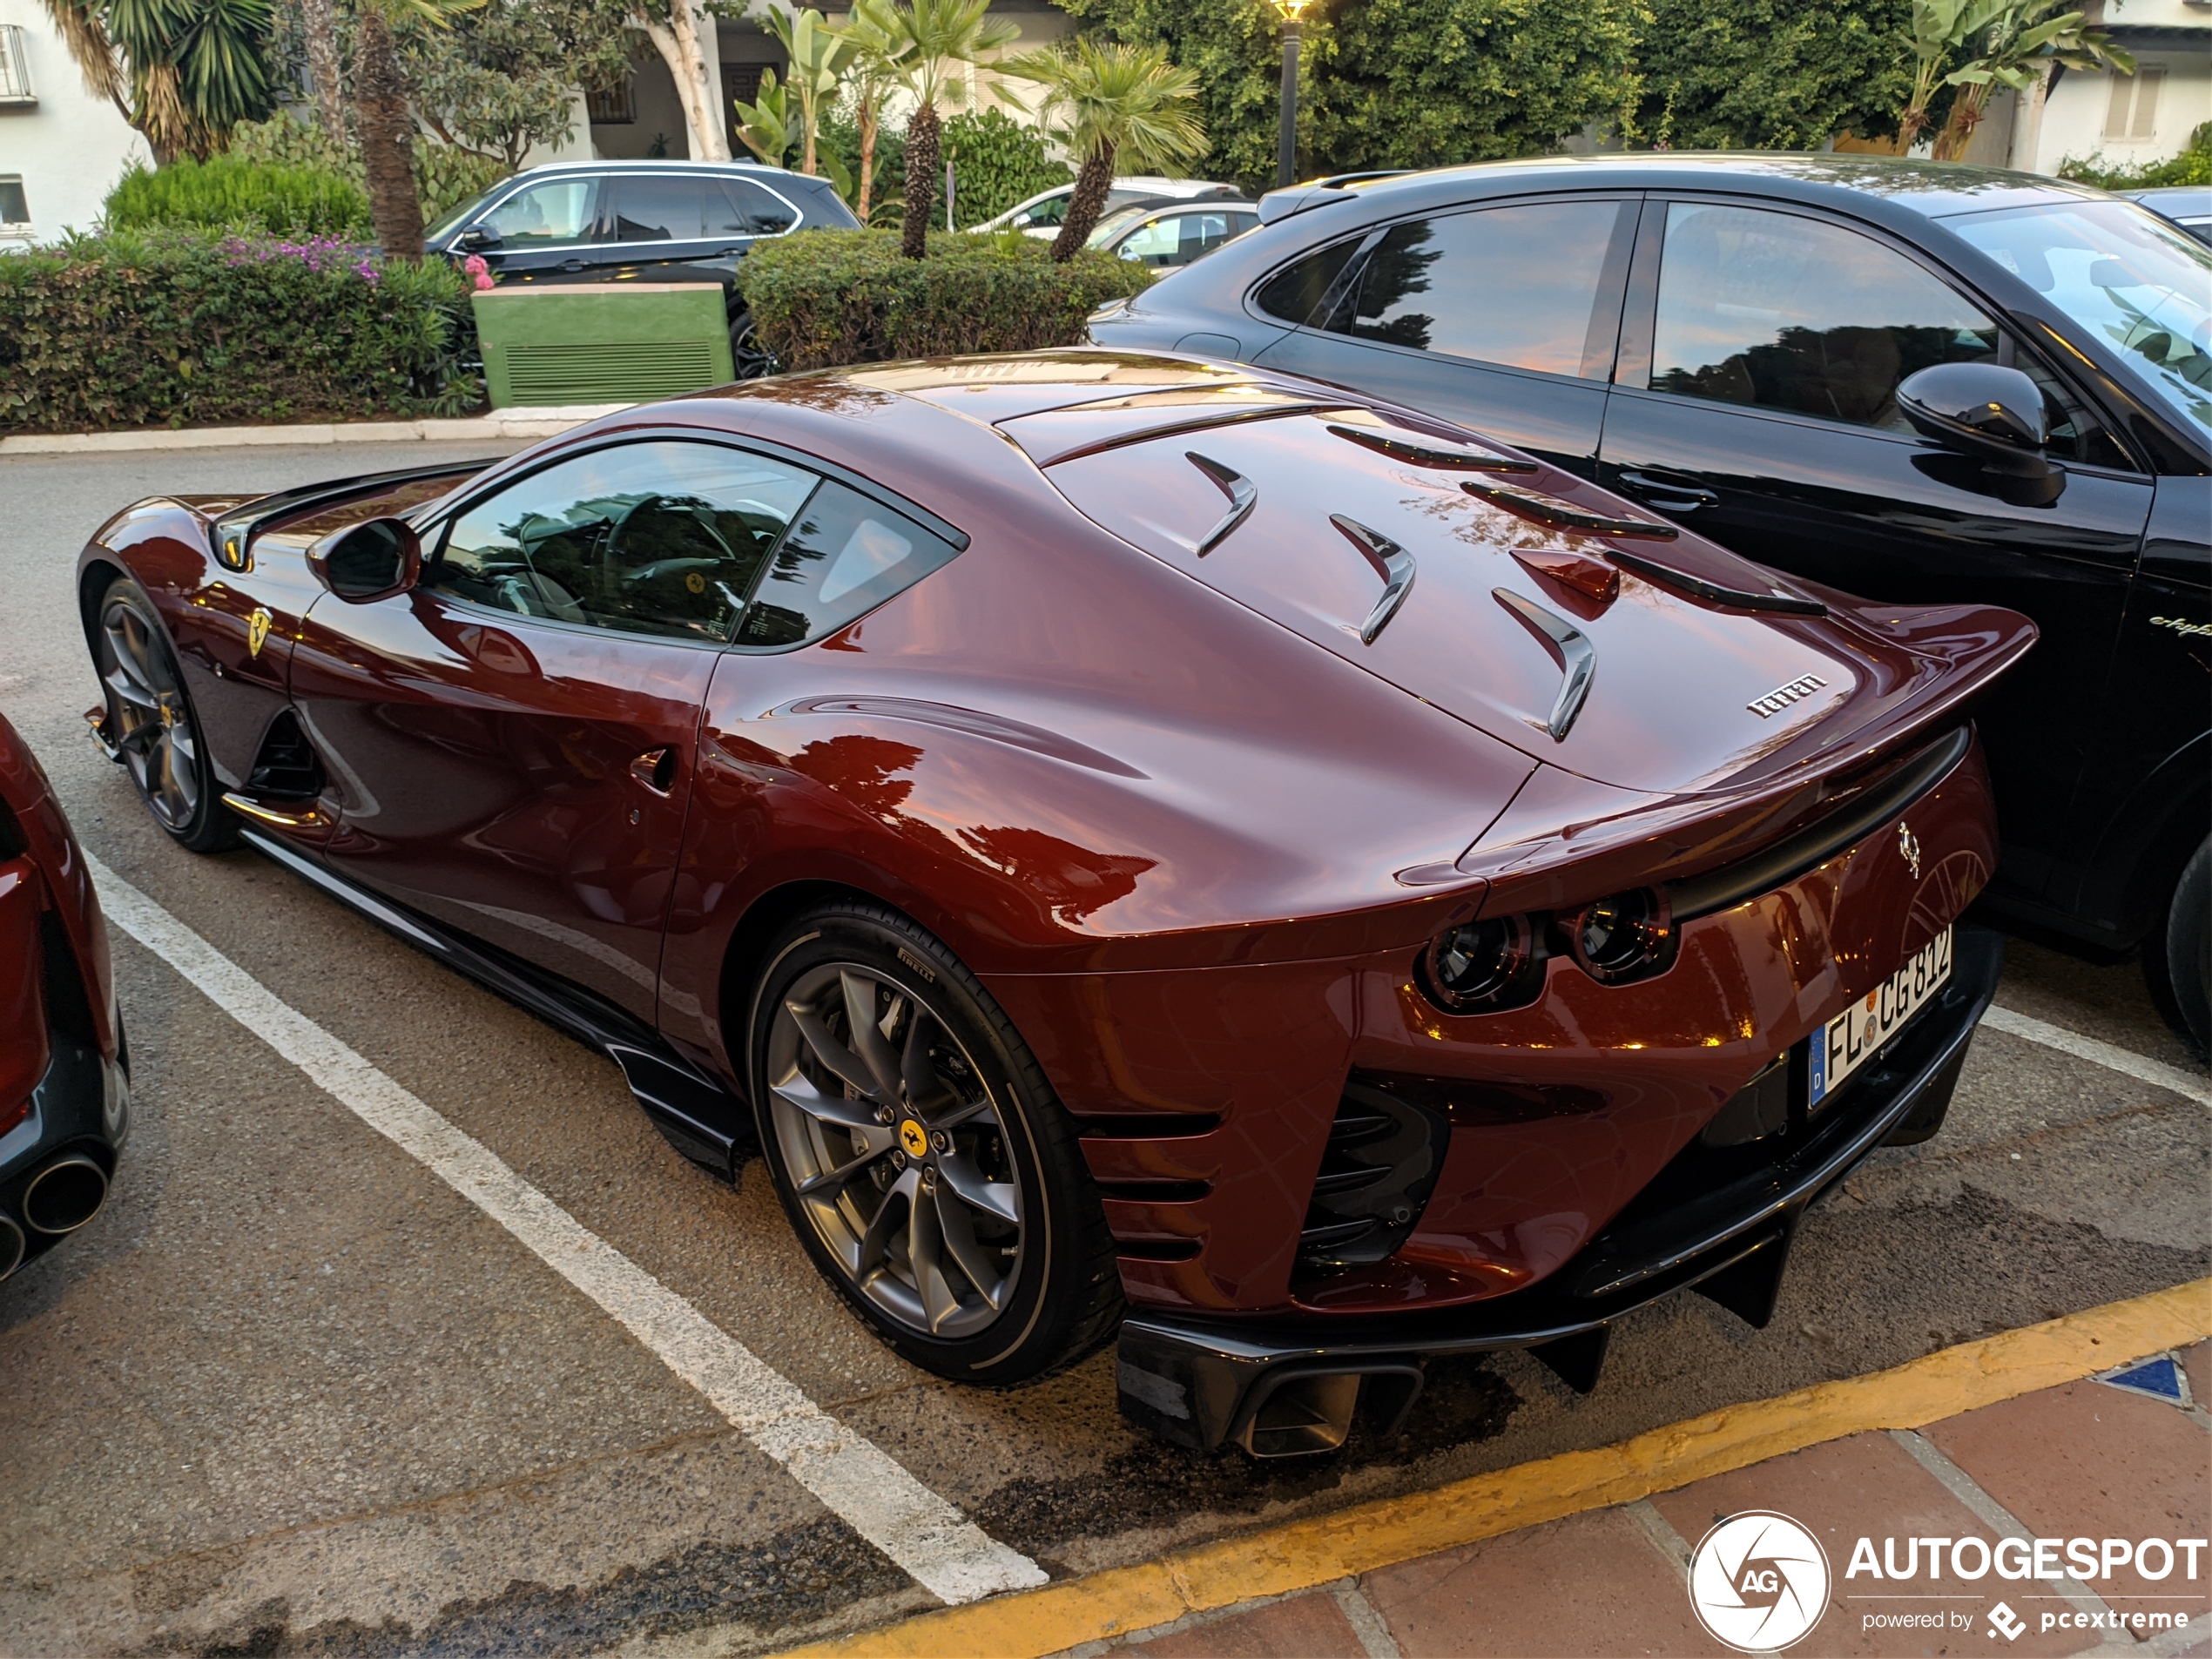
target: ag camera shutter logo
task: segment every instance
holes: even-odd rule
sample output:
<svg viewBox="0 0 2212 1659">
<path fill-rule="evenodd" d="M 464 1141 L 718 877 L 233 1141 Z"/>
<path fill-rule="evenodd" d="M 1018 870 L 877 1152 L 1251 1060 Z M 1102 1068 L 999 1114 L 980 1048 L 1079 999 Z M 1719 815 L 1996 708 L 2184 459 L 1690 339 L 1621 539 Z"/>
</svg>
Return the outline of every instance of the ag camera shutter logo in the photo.
<svg viewBox="0 0 2212 1659">
<path fill-rule="evenodd" d="M 1830 1567 L 1818 1541 L 1797 1521 L 1774 1512 L 1751 1511 L 1729 1517 L 1715 1526 L 1698 1544 L 1690 1561 L 1688 1588 L 1694 1611 L 1710 1635 L 1730 1648 L 1747 1653 L 1771 1653 L 1790 1647 L 1811 1631 L 1825 1611 L 1831 1581 Z"/>
</svg>

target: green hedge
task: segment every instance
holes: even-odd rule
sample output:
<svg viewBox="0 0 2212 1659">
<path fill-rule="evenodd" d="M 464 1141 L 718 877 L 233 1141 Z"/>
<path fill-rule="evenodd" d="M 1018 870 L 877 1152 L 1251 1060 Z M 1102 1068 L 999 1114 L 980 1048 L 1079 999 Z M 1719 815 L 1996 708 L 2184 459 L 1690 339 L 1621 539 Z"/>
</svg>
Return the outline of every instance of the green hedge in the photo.
<svg viewBox="0 0 2212 1659">
<path fill-rule="evenodd" d="M 132 230 L 165 224 L 219 229 L 253 226 L 280 235 L 364 239 L 372 234 L 368 199 L 359 185 L 337 172 L 314 165 L 266 164 L 224 155 L 203 164 L 183 158 L 157 171 L 136 165 L 126 172 L 106 199 L 103 216 L 111 230 Z"/>
<path fill-rule="evenodd" d="M 1062 266 L 1051 263 L 1045 242 L 1020 236 L 931 235 L 928 259 L 914 262 L 899 257 L 899 235 L 887 231 L 815 231 L 760 245 L 739 266 L 739 281 L 761 336 L 786 370 L 811 369 L 861 361 L 1059 347 L 1080 341 L 1088 314 L 1109 299 L 1134 294 L 1151 280 L 1146 268 L 1089 252 Z"/>
<path fill-rule="evenodd" d="M 241 125 L 233 130 L 231 156 L 247 161 L 294 166 L 307 165 L 341 174 L 356 185 L 365 183 L 361 158 L 351 146 L 333 142 L 319 125 L 282 112 L 259 125 Z M 418 132 L 414 146 L 414 172 L 426 226 L 508 176 L 509 169 L 497 158 L 434 140 Z"/>
<path fill-rule="evenodd" d="M 2114 191 L 2212 185 L 2212 122 L 2195 127 L 2182 152 L 2163 161 L 2114 168 L 2101 167 L 2101 154 L 2080 160 L 2069 158 L 2060 165 L 2060 176 Z"/>
<path fill-rule="evenodd" d="M 442 261 L 388 264 L 336 241 L 203 236 L 172 231 L 111 233 L 0 259 L 0 429 L 51 431 L 455 413 L 481 401 L 480 388 L 455 364 L 475 343 L 465 279 Z"/>
</svg>

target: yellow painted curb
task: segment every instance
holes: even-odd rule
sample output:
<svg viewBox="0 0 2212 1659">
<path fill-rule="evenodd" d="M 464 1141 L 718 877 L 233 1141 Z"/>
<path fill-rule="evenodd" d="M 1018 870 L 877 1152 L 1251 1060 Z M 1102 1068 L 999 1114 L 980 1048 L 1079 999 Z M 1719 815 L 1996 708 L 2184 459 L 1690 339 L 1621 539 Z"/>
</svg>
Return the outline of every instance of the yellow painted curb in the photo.
<svg viewBox="0 0 2212 1659">
<path fill-rule="evenodd" d="M 1587 1510 L 1615 1506 L 1821 1443 L 1869 1431 L 1915 1427 L 2106 1370 L 2134 1359 L 2212 1337 L 2212 1278 L 1939 1351 L 1892 1369 L 1720 1410 L 1610 1446 L 1560 1454 L 1419 1494 L 1382 1500 L 1020 1594 L 925 1615 L 882 1629 L 791 1650 L 783 1659 L 1030 1659 L 1255 1598 L 1280 1595 Z"/>
</svg>

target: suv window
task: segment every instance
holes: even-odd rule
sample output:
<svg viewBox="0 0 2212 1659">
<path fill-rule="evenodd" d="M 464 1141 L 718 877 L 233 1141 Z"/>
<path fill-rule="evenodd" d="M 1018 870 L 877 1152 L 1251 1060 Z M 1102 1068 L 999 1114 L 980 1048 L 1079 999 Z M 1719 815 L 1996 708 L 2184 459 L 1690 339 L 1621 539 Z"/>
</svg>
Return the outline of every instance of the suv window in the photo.
<svg viewBox="0 0 2212 1659">
<path fill-rule="evenodd" d="M 772 562 L 739 629 L 736 643 L 744 646 L 779 647 L 825 638 L 950 561 L 959 550 L 906 517 L 834 481 L 825 481 L 774 551 Z"/>
<path fill-rule="evenodd" d="M 1284 321 L 1298 325 L 1323 327 L 1338 308 L 1341 295 L 1340 281 L 1349 273 L 1357 274 L 1352 261 L 1370 239 L 1363 234 L 1336 242 L 1292 264 L 1261 285 L 1253 298 L 1261 310 Z"/>
<path fill-rule="evenodd" d="M 1386 343 L 1558 374 L 1603 378 L 1611 373 L 1611 347 L 1617 322 L 1617 283 L 1608 281 L 1608 256 L 1618 239 L 1625 260 L 1622 201 L 1595 200 L 1505 206 L 1410 221 L 1393 227 L 1367 255 L 1352 314 L 1333 325 L 1341 332 Z M 1602 293 L 1613 315 L 1597 318 Z"/>
<path fill-rule="evenodd" d="M 710 191 L 707 205 L 709 235 L 777 235 L 791 229 L 799 219 L 795 210 L 778 195 L 753 181 L 739 179 L 719 179 L 720 194 Z"/>
<path fill-rule="evenodd" d="M 483 218 L 506 246 L 556 246 L 580 244 L 603 239 L 597 221 L 601 181 L 597 176 L 565 177 L 533 185 L 508 198 Z"/>
<path fill-rule="evenodd" d="M 1654 390 L 1797 413 L 1848 423 L 1910 431 L 1892 397 L 1898 382 L 1919 369 L 1946 361 L 1995 361 L 2000 344 L 1995 322 L 1914 261 L 1860 233 L 1795 213 L 1677 201 L 1668 206 L 1650 383 Z"/>
<path fill-rule="evenodd" d="M 428 584 L 474 603 L 516 613 L 638 633 L 722 642 L 729 639 L 772 547 L 817 485 L 815 475 L 779 462 L 719 446 L 676 442 L 649 442 L 613 447 L 548 467 L 475 506 L 451 523 Z"/>
<path fill-rule="evenodd" d="M 702 234 L 704 194 L 699 179 L 669 176 L 624 177 L 616 181 L 617 238 L 624 243 L 698 239 Z"/>
</svg>

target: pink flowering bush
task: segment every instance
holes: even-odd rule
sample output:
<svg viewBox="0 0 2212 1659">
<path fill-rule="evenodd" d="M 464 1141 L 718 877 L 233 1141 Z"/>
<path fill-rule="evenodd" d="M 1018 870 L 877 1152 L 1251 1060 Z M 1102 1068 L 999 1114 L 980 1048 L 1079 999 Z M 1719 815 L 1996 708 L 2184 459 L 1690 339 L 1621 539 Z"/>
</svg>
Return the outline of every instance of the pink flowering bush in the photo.
<svg viewBox="0 0 2212 1659">
<path fill-rule="evenodd" d="M 481 255 L 470 254 L 463 263 L 462 270 L 469 279 L 475 290 L 478 292 L 489 291 L 495 287 L 496 282 L 490 273 L 487 261 Z"/>
<path fill-rule="evenodd" d="M 462 273 L 442 260 L 383 261 L 356 242 L 326 237 L 296 239 L 162 230 L 84 238 L 0 259 L 0 430 L 77 430 L 158 425 L 255 423 L 458 411 L 481 401 L 481 385 L 458 366 L 475 354 L 474 320 Z"/>
</svg>

